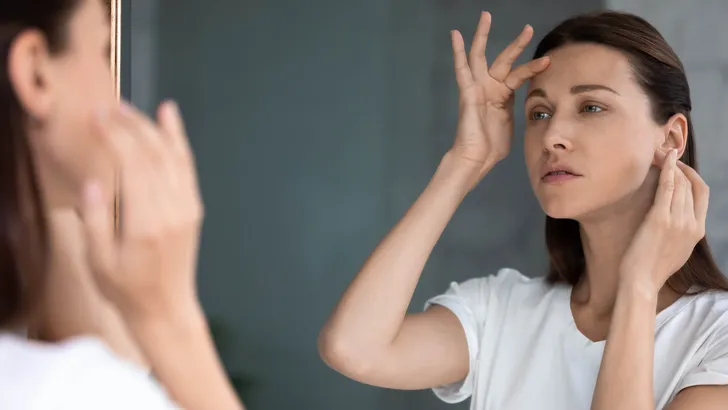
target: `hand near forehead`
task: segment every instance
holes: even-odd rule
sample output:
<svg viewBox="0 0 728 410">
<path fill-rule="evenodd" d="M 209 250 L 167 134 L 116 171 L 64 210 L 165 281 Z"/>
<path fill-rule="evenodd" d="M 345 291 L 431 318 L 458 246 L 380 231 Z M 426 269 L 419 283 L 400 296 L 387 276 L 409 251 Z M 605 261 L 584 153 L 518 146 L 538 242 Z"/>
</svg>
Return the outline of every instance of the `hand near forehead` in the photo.
<svg viewBox="0 0 728 410">
<path fill-rule="evenodd" d="M 515 61 L 520 55 L 533 37 L 533 28 L 527 25 L 513 42 L 503 50 L 489 67 L 485 57 L 486 46 L 491 25 L 491 13 L 483 12 L 473 40 L 469 54 L 466 54 L 463 37 L 457 29 L 451 33 L 456 78 L 460 94 L 458 127 L 452 152 L 477 168 L 478 180 L 494 165 L 507 156 L 510 149 L 513 131 L 513 117 L 514 91 L 523 85 L 526 81 L 547 68 L 549 63 L 548 57 L 541 58 L 513 67 Z"/>
</svg>

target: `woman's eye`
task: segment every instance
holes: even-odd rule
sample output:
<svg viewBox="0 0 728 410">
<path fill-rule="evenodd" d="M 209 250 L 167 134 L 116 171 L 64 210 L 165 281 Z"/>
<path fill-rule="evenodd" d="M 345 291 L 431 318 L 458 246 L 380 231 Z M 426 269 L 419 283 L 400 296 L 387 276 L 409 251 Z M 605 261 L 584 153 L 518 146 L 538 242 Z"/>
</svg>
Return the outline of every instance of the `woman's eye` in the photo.
<svg viewBox="0 0 728 410">
<path fill-rule="evenodd" d="M 583 111 L 589 113 L 597 113 L 602 111 L 602 108 L 598 106 L 594 105 L 586 105 L 583 107 Z"/>
<path fill-rule="evenodd" d="M 550 118 L 550 115 L 544 112 L 533 112 L 531 115 L 531 119 L 536 120 L 541 120 Z"/>
</svg>

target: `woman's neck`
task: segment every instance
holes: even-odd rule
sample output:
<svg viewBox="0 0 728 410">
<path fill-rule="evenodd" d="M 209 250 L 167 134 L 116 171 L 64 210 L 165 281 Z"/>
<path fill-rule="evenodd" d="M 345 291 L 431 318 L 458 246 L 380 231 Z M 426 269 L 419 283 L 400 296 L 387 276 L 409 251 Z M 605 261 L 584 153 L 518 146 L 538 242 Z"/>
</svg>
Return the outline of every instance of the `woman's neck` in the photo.
<svg viewBox="0 0 728 410">
<path fill-rule="evenodd" d="M 619 283 L 619 268 L 621 261 L 631 242 L 634 235 L 639 228 L 652 205 L 657 182 L 656 178 L 648 177 L 643 186 L 632 195 L 596 214 L 580 220 L 580 230 L 586 265 L 586 271 L 582 279 L 574 288 L 572 302 L 587 312 L 589 316 L 606 319 L 610 317 L 617 295 Z M 676 293 L 665 290 L 659 294 L 661 308 L 668 306 L 676 299 Z"/>
<path fill-rule="evenodd" d="M 585 306 L 597 316 L 609 315 L 614 304 L 619 283 L 619 265 L 635 233 L 644 217 L 646 211 L 637 207 L 631 209 L 624 209 L 620 212 L 614 212 L 611 217 L 592 220 L 580 223 L 580 230 L 582 245 L 584 251 L 586 271 L 581 280 L 574 288 L 574 302 Z"/>
</svg>

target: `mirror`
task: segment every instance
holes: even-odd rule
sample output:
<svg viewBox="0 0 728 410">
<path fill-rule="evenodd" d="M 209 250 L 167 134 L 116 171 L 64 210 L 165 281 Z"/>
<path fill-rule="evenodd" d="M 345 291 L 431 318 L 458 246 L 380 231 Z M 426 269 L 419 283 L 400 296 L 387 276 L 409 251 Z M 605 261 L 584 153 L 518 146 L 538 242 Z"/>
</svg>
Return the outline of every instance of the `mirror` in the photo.
<svg viewBox="0 0 728 410">
<path fill-rule="evenodd" d="M 714 154 L 722 144 L 725 85 L 715 51 L 696 42 L 703 31 L 682 31 L 673 22 L 700 15 L 687 3 L 669 10 L 650 8 L 647 1 L 608 0 L 491 2 L 455 0 L 296 1 L 292 0 L 149 0 L 125 1 L 122 7 L 122 94 L 150 115 L 162 99 L 173 98 L 180 103 L 196 158 L 206 211 L 199 265 L 200 296 L 213 325 L 222 358 L 232 377 L 239 376 L 241 398 L 251 409 L 438 409 L 444 406 L 429 390 L 409 392 L 373 388 L 351 381 L 327 367 L 317 353 L 316 336 L 342 293 L 376 245 L 422 192 L 455 135 L 458 113 L 458 93 L 453 68 L 449 30 L 460 29 L 469 46 L 482 8 L 487 6 L 494 16 L 487 54 L 490 62 L 529 22 L 534 28 L 534 39 L 518 62 L 528 59 L 545 33 L 567 17 L 608 6 L 636 12 L 655 22 L 691 68 L 698 67 L 693 92 L 699 129 L 702 171 L 709 183 L 719 186 L 726 156 Z M 421 311 L 426 300 L 444 291 L 451 283 L 494 273 L 505 265 L 534 276 L 543 275 L 548 261 L 543 232 L 544 215 L 532 191 L 524 162 L 525 89 L 516 92 L 516 119 L 512 153 L 462 203 L 429 260 L 410 305 L 410 311 Z M 708 228 L 718 255 L 728 255 L 728 229 Z M 710 210 L 717 216 L 728 211 L 716 206 Z M 721 265 L 728 268 L 728 257 L 722 256 Z M 710 30 L 726 32 L 716 24 Z M 463 402 L 452 409 L 468 408 Z"/>
<path fill-rule="evenodd" d="M 110 0 L 110 28 L 111 32 L 110 37 L 110 65 L 112 68 L 114 79 L 114 87 L 118 98 L 120 95 L 120 81 L 121 59 L 121 6 L 122 0 Z"/>
<path fill-rule="evenodd" d="M 112 70 L 114 81 L 114 87 L 117 98 L 120 98 L 121 94 L 121 29 L 122 25 L 121 21 L 122 15 L 122 0 L 110 0 L 110 43 L 110 66 Z M 120 199 L 118 193 L 114 199 L 114 226 L 118 230 Z"/>
</svg>

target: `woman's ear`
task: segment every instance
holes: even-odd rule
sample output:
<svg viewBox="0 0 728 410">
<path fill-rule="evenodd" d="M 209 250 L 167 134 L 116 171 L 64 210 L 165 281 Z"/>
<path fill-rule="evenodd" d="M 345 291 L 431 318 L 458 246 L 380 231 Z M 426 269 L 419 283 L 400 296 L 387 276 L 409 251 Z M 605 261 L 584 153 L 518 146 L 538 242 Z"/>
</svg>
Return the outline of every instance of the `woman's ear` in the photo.
<svg viewBox="0 0 728 410">
<path fill-rule="evenodd" d="M 7 66 L 10 83 L 13 90 L 25 112 L 33 118 L 42 120 L 48 116 L 52 103 L 52 93 L 50 92 L 51 58 L 47 42 L 42 33 L 37 30 L 27 30 L 15 38 L 10 47 Z"/>
<path fill-rule="evenodd" d="M 671 149 L 676 149 L 678 158 L 682 157 L 687 145 L 687 139 L 692 136 L 688 136 L 688 121 L 685 115 L 681 113 L 678 113 L 669 118 L 667 122 L 663 128 L 664 132 L 664 137 L 661 142 L 658 149 L 666 153 Z"/>
</svg>

